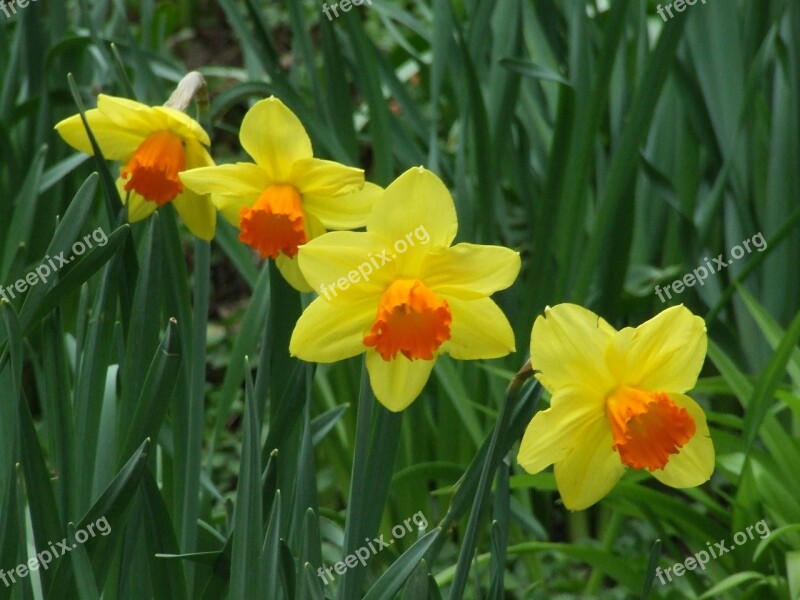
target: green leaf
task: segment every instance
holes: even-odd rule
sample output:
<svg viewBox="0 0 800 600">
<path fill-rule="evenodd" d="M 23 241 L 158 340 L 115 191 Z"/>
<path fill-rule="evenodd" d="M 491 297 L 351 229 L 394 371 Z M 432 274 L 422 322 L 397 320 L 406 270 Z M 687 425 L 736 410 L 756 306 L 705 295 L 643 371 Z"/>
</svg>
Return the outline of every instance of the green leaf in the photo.
<svg viewBox="0 0 800 600">
<path fill-rule="evenodd" d="M 769 535 L 760 541 L 753 554 L 753 562 L 758 561 L 770 545 L 778 541 L 783 535 L 790 533 L 800 531 L 800 524 L 793 524 L 789 525 L 786 525 L 769 532 Z"/>
<path fill-rule="evenodd" d="M 58 227 L 50 244 L 47 249 L 46 258 L 57 256 L 61 254 L 67 255 L 75 238 L 77 238 L 91 210 L 91 201 L 96 191 L 97 175 L 91 175 L 84 183 L 75 195 Z M 37 285 L 28 292 L 20 312 L 20 320 L 24 330 L 26 325 L 30 323 L 32 315 L 36 313 L 48 289 L 48 285 Z M 0 331 L 0 348 L 5 340 L 5 331 Z M 1 367 L 5 359 L 0 361 Z"/>
<path fill-rule="evenodd" d="M 748 403 L 744 420 L 743 433 L 745 445 L 745 453 L 749 453 L 754 442 L 757 437 L 762 422 L 772 403 L 775 390 L 785 377 L 787 364 L 795 351 L 800 335 L 800 312 L 798 312 L 769 362 L 757 382 L 751 398 Z"/>
<path fill-rule="evenodd" d="M 641 598 L 642 600 L 646 600 L 648 597 L 653 584 L 659 559 L 661 555 L 661 540 L 657 539 L 652 547 L 646 572 L 645 580 Z"/>
<path fill-rule="evenodd" d="M 254 289 L 252 298 L 241 321 L 241 329 L 235 340 L 229 356 L 229 363 L 221 386 L 218 392 L 212 395 L 218 407 L 218 413 L 209 444 L 209 461 L 213 456 L 217 441 L 230 415 L 231 406 L 240 389 L 245 376 L 245 370 L 249 364 L 244 359 L 256 351 L 259 338 L 263 331 L 270 302 L 269 268 L 263 268 L 259 275 Z M 211 466 L 208 462 L 207 469 Z"/>
<path fill-rule="evenodd" d="M 467 530 L 461 543 L 455 577 L 452 584 L 449 597 L 453 599 L 461 597 L 466 587 L 469 572 L 477 546 L 480 525 L 494 475 L 502 458 L 508 450 L 499 440 L 504 439 L 516 440 L 516 436 L 510 435 L 509 430 L 514 422 L 512 414 L 517 403 L 524 404 L 525 395 L 520 393 L 521 386 L 524 381 L 524 376 L 514 380 L 509 387 L 494 429 L 492 433 L 480 471 L 480 477 L 475 491 L 469 520 L 467 524 Z"/>
<path fill-rule="evenodd" d="M 698 600 L 703 600 L 707 598 L 713 598 L 723 593 L 740 587 L 747 582 L 757 581 L 761 581 L 765 578 L 761 573 L 750 571 L 745 571 L 730 575 L 723 580 L 706 591 L 702 595 L 698 596 Z"/>
<path fill-rule="evenodd" d="M 74 442 L 74 427 L 72 419 L 72 408 L 70 400 L 70 384 L 69 361 L 65 346 L 62 321 L 60 311 L 56 310 L 44 320 L 42 331 L 42 348 L 43 383 L 42 408 L 49 450 L 52 456 L 56 477 L 55 493 L 60 515 L 63 521 L 72 513 L 70 509 L 70 496 L 68 488 L 74 478 L 74 458 L 72 450 Z"/>
<path fill-rule="evenodd" d="M 497 481 L 494 497 L 494 518 L 491 528 L 491 538 L 492 572 L 490 588 L 488 599 L 502 600 L 505 588 L 506 550 L 509 539 L 510 513 L 510 489 L 509 485 L 510 469 L 508 463 L 504 462 L 498 470 Z"/>
<path fill-rule="evenodd" d="M 314 418 L 311 422 L 311 426 L 313 434 L 312 440 L 314 446 L 317 446 L 336 425 L 351 406 L 348 404 L 342 404 Z"/>
<path fill-rule="evenodd" d="M 71 94 L 79 111 L 79 114 L 84 126 L 92 148 L 93 154 L 103 186 L 105 203 L 109 220 L 113 223 L 117 220 L 117 217 L 122 210 L 122 205 L 116 185 L 108 167 L 101 149 L 90 127 L 86 118 L 86 110 L 81 99 L 80 93 L 78 89 L 75 80 L 70 72 L 67 77 Z"/>
<path fill-rule="evenodd" d="M 124 460 L 143 440 L 156 438 L 164 420 L 170 404 L 181 367 L 180 344 L 178 337 L 177 322 L 170 318 L 164 337 L 153 358 L 141 390 L 132 419 L 128 422 L 122 421 L 119 426 L 120 438 L 125 440 L 120 448 L 119 459 Z"/>
<path fill-rule="evenodd" d="M 146 232 L 141 246 L 143 251 L 140 261 L 140 267 L 133 298 L 133 303 L 138 309 L 132 312 L 121 371 L 121 400 L 118 412 L 121 426 L 119 438 L 124 439 L 124 435 L 131 423 L 138 406 L 153 355 L 159 346 L 160 315 L 162 286 L 161 265 L 163 261 L 160 237 L 156 234 L 159 218 L 157 212 L 146 222 Z M 180 354 L 179 335 L 172 344 L 176 354 Z M 157 431 L 151 436 L 149 431 L 141 439 L 134 441 L 137 446 L 144 437 L 157 438 Z M 161 403 L 168 404 L 169 396 L 160 399 Z M 131 449 L 129 444 L 125 449 L 126 453 Z"/>
<path fill-rule="evenodd" d="M 280 490 L 276 490 L 269 517 L 261 551 L 261 558 L 264 570 L 264 576 L 262 581 L 265 597 L 280 597 L 280 540 L 281 494 Z"/>
<path fill-rule="evenodd" d="M 233 523 L 234 527 L 231 566 L 230 595 L 231 600 L 246 600 L 259 596 L 262 585 L 261 547 L 262 535 L 259 525 L 262 521 L 261 470 L 260 450 L 261 428 L 252 382 L 248 372 L 246 392 L 244 438 L 242 444 L 242 455 Z M 266 583 L 272 583 L 276 580 L 266 579 Z"/>
<path fill-rule="evenodd" d="M 682 19 L 673 19 L 666 24 L 651 55 L 628 112 L 620 141 L 613 157 L 602 193 L 600 205 L 588 244 L 584 253 L 573 297 L 577 299 L 585 299 L 592 279 L 598 283 L 601 297 L 600 305 L 607 304 L 622 287 L 624 280 L 624 271 L 615 266 L 620 257 L 627 260 L 630 250 L 630 240 L 624 241 L 619 220 L 632 214 L 633 188 L 638 164 L 639 148 L 646 138 L 654 111 L 674 60 L 686 20 Z M 599 249 L 619 238 L 623 240 L 621 244 L 614 243 L 604 252 Z M 600 257 L 607 257 L 604 264 L 600 264 Z M 612 20 L 620 17 L 612 15 Z M 632 226 L 630 219 L 627 226 Z"/>
<path fill-rule="evenodd" d="M 571 86 L 569 81 L 557 73 L 544 66 L 535 64 L 535 63 L 523 60 L 511 58 L 504 58 L 499 62 L 502 66 L 510 70 L 525 76 L 559 83 L 566 86 Z"/>
<path fill-rule="evenodd" d="M 325 597 L 323 588 L 317 573 L 312 565 L 307 562 L 303 564 L 297 596 L 298 600 L 314 600 Z"/>
<path fill-rule="evenodd" d="M 19 423 L 22 457 L 22 465 L 28 499 L 28 509 L 30 513 L 36 547 L 44 550 L 50 541 L 62 538 L 64 528 L 60 520 L 47 464 L 36 431 L 33 419 L 27 402 L 20 398 L 19 407 L 20 414 Z M 49 590 L 53 573 L 46 569 L 41 575 L 44 591 Z"/>
<path fill-rule="evenodd" d="M 8 226 L 8 236 L 5 241 L 5 245 L 0 264 L 0 281 L 6 280 L 10 274 L 11 261 L 18 246 L 26 244 L 31 237 L 32 230 L 34 226 L 39 196 L 38 192 L 45 162 L 47 146 L 40 148 L 33 160 L 29 170 L 15 201 L 16 209 L 13 213 L 13 217 Z"/>
<path fill-rule="evenodd" d="M 498 436 L 499 422 L 487 437 L 466 471 L 454 487 L 454 493 L 447 512 L 438 526 L 442 531 L 448 531 L 466 512 L 470 506 L 477 502 L 481 493 L 485 494 L 485 491 L 491 483 L 488 473 L 493 471 L 512 446 L 520 438 L 531 420 L 538 405 L 542 391 L 538 381 L 520 391 L 516 386 L 520 385 L 519 381 L 514 381 L 510 387 L 508 394 L 519 394 L 517 402 L 508 421 L 508 428 L 503 434 Z M 440 538 L 432 547 L 427 560 L 433 562 L 441 550 L 444 540 Z M 484 492 L 480 491 L 481 481 L 484 488 Z M 487 476 L 483 475 L 486 470 Z"/>
<path fill-rule="evenodd" d="M 24 324 L 27 333 L 37 326 L 42 318 L 49 313 L 67 297 L 78 289 L 85 283 L 101 268 L 114 257 L 119 249 L 128 238 L 130 225 L 123 225 L 108 236 L 106 244 L 93 248 L 84 256 L 77 260 L 63 276 L 59 273 L 59 279 L 36 307 L 36 313 L 25 313 L 27 317 Z M 28 305 L 23 306 L 23 313 Z"/>
<path fill-rule="evenodd" d="M 363 545 L 363 540 L 375 534 L 378 530 L 388 493 L 398 446 L 402 413 L 392 413 L 376 402 L 371 387 L 365 363 L 362 363 L 361 387 L 357 417 L 357 425 L 350 490 L 348 495 L 347 514 L 343 551 L 344 555 L 352 554 Z M 363 567 L 356 567 L 347 570 L 339 579 L 338 600 L 357 600 L 361 595 L 361 589 L 367 572 Z"/>
<path fill-rule="evenodd" d="M 72 564 L 79 596 L 83 600 L 100 600 L 101 597 L 95 580 L 90 561 L 85 548 L 81 543 L 77 542 L 75 535 L 76 531 L 74 524 L 70 523 L 68 529 L 68 540 L 72 548 L 71 552 L 69 556 Z"/>
<path fill-rule="evenodd" d="M 107 575 L 112 563 L 115 549 L 123 538 L 125 529 L 124 522 L 126 512 L 138 489 L 146 463 L 150 442 L 149 438 L 137 449 L 78 523 L 77 529 L 85 529 L 90 524 L 94 524 L 104 518 L 110 529 L 107 536 L 90 538 L 85 545 L 88 554 L 92 562 L 95 578 L 101 587 Z M 64 565 L 70 561 L 59 561 L 53 577 L 53 584 L 47 596 L 47 600 L 59 600 L 73 584 L 72 571 Z"/>
<path fill-rule="evenodd" d="M 361 85 L 369 110 L 369 123 L 375 162 L 373 174 L 373 179 L 378 185 L 385 186 L 392 181 L 394 173 L 392 157 L 392 138 L 390 132 L 390 115 L 387 102 L 382 90 L 378 62 L 375 57 L 379 52 L 366 34 L 363 23 L 355 14 L 348 14 L 341 17 L 353 48 L 354 55 L 358 57 L 358 68 L 361 74 Z"/>
<path fill-rule="evenodd" d="M 435 529 L 426 534 L 418 540 L 390 566 L 363 598 L 363 600 L 390 600 L 394 597 L 425 555 L 439 534 L 441 530 Z"/>
<path fill-rule="evenodd" d="M 153 599 L 158 600 L 184 600 L 188 597 L 185 582 L 183 565 L 182 561 L 163 561 L 158 555 L 177 553 L 179 549 L 172 521 L 158 485 L 151 471 L 146 469 L 142 479 L 142 505 L 145 518 L 144 529 L 150 563 L 150 574 L 153 590 Z"/>
</svg>

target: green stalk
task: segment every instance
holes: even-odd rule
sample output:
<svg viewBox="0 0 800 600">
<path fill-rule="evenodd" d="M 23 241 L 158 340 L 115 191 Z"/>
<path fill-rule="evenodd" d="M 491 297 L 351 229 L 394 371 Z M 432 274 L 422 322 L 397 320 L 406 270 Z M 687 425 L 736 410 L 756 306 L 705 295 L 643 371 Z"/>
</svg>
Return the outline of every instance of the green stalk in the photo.
<svg viewBox="0 0 800 600">
<path fill-rule="evenodd" d="M 197 539 L 197 521 L 199 517 L 199 499 L 202 445 L 204 420 L 205 385 L 207 349 L 206 337 L 209 305 L 210 283 L 210 243 L 196 238 L 195 244 L 194 293 L 194 309 L 191 346 L 190 387 L 188 402 L 188 432 L 186 438 L 186 452 L 184 456 L 183 507 L 180 531 L 182 552 L 191 553 L 195 551 Z M 192 597 L 194 565 L 189 561 L 186 565 L 186 571 L 190 597 Z"/>
<path fill-rule="evenodd" d="M 370 385 L 365 361 L 362 365 L 361 387 L 358 409 L 356 436 L 351 483 L 349 492 L 343 556 L 347 556 L 363 545 L 365 539 L 377 534 L 388 495 L 399 443 L 402 413 L 392 413 L 377 403 Z M 363 597 L 361 590 L 367 573 L 366 568 L 359 566 L 348 570 L 340 579 L 337 599 L 342 600 L 357 600 Z"/>
<path fill-rule="evenodd" d="M 479 481 L 466 531 L 459 554 L 455 578 L 448 597 L 452 600 L 463 598 L 470 569 L 478 542 L 479 528 L 490 491 L 492 480 L 503 454 L 497 452 L 500 437 L 507 434 L 510 425 L 513 408 L 517 401 L 521 387 L 532 373 L 529 360 L 516 376 L 510 383 L 488 447 L 486 459 L 483 464 Z"/>
<path fill-rule="evenodd" d="M 603 549 L 610 554 L 614 543 L 618 537 L 625 519 L 625 516 L 622 512 L 614 510 L 605 528 L 603 539 Z M 595 567 L 593 568 L 585 589 L 584 595 L 588 597 L 592 597 L 596 595 L 604 577 L 604 573 Z"/>
</svg>

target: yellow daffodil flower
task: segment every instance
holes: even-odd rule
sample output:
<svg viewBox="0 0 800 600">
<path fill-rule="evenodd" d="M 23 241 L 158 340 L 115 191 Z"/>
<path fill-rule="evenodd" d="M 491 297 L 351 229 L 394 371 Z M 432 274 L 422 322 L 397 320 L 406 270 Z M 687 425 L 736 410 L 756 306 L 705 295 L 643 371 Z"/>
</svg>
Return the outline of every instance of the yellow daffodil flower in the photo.
<svg viewBox="0 0 800 600">
<path fill-rule="evenodd" d="M 518 461 L 527 472 L 537 473 L 553 463 L 557 486 L 565 506 L 573 511 L 583 509 L 597 502 L 611 490 L 627 469 L 647 469 L 657 480 L 671 487 L 684 488 L 698 486 L 710 478 L 714 466 L 715 454 L 704 412 L 698 404 L 685 393 L 694 387 L 706 356 L 707 339 L 704 321 L 682 306 L 670 307 L 637 328 L 627 327 L 618 331 L 592 312 L 576 305 L 561 304 L 545 310 L 545 316 L 536 318 L 531 335 L 531 367 L 540 372 L 535 375 L 552 396 L 550 408 L 536 414 L 527 428 L 520 446 Z"/>
<path fill-rule="evenodd" d="M 262 258 L 273 258 L 285 279 L 297 290 L 311 291 L 299 270 L 296 259 L 298 247 L 332 229 L 352 229 L 364 226 L 375 198 L 382 190 L 377 185 L 365 184 L 363 170 L 344 166 L 338 163 L 314 158 L 310 139 L 298 118 L 278 98 L 270 97 L 255 104 L 245 115 L 240 130 L 240 142 L 245 151 L 254 159 L 255 163 L 236 163 L 182 172 L 179 177 L 187 187 L 199 193 L 212 195 L 212 200 L 226 219 L 240 229 L 239 240 L 256 250 Z"/>
<path fill-rule="evenodd" d="M 434 174 L 420 167 L 410 169 L 390 185 L 376 201 L 367 223 L 367 232 L 331 232 L 299 248 L 299 266 L 307 281 L 322 294 L 308 306 L 297 323 L 290 342 L 290 353 L 306 361 L 330 363 L 366 352 L 366 364 L 375 396 L 389 411 L 402 411 L 420 394 L 439 355 L 446 353 L 457 359 L 497 358 L 514 351 L 514 334 L 504 314 L 488 296 L 511 285 L 521 269 L 519 254 L 507 248 L 463 243 L 450 247 L 458 229 L 454 203 L 446 187 Z"/>
<path fill-rule="evenodd" d="M 145 219 L 161 206 L 171 202 L 191 232 L 202 239 L 211 240 L 214 236 L 216 221 L 216 211 L 209 198 L 186 189 L 178 177 L 179 171 L 215 164 L 204 146 L 210 146 L 209 137 L 200 125 L 181 111 L 165 106 L 148 106 L 135 101 L 101 94 L 98 98 L 97 107 L 84 113 L 90 128 L 105 158 L 124 163 L 117 184 L 123 202 L 127 201 L 129 221 L 134 222 Z M 54 128 L 69 145 L 82 152 L 94 154 L 89 139 L 79 115 L 74 115 L 58 123 Z"/>
</svg>

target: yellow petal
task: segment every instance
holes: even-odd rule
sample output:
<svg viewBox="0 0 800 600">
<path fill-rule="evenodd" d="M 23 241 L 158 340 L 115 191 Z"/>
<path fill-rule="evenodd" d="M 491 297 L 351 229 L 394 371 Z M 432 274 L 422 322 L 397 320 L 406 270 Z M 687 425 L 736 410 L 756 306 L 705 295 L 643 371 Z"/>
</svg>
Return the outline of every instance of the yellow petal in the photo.
<svg viewBox="0 0 800 600">
<path fill-rule="evenodd" d="M 97 108 L 86 112 L 86 118 L 105 158 L 126 162 L 146 138 L 152 133 L 162 130 L 170 130 L 189 142 L 194 141 L 208 146 L 210 142 L 207 134 L 197 122 L 180 111 L 164 107 L 151 107 L 132 100 L 100 94 L 97 101 Z M 83 152 L 94 154 L 79 115 L 75 115 L 58 123 L 56 129 L 68 144 Z"/>
<path fill-rule="evenodd" d="M 587 309 L 571 304 L 561 304 L 545 309 L 545 316 L 536 318 L 531 335 L 531 367 L 542 372 L 536 376 L 548 391 L 554 393 L 561 387 L 571 385 L 581 385 L 602 395 L 609 393 L 615 386 L 615 382 L 605 363 L 605 356 L 615 331 L 608 323 Z"/>
<path fill-rule="evenodd" d="M 551 464 L 564 460 L 571 450 L 584 442 L 580 434 L 588 427 L 600 427 L 606 419 L 604 397 L 593 394 L 580 386 L 561 388 L 552 398 L 550 408 L 537 413 L 528 426 L 523 437 L 517 459 L 520 465 L 528 472 L 534 474 L 539 472 Z"/>
<path fill-rule="evenodd" d="M 705 482 L 710 478 L 714 468 L 715 460 L 715 452 L 704 412 L 700 406 L 691 398 L 682 394 L 669 394 L 670 398 L 678 405 L 687 410 L 695 421 L 696 429 L 695 435 L 680 451 L 677 455 L 672 455 L 664 469 L 654 471 L 650 473 L 658 480 L 666 485 L 676 488 L 686 488 L 698 486 Z"/>
<path fill-rule="evenodd" d="M 165 121 L 169 130 L 172 131 L 187 140 L 194 140 L 205 146 L 210 146 L 210 138 L 200 124 L 185 113 L 179 110 L 169 107 L 161 106 L 157 106 L 152 109 L 157 113 L 164 116 Z"/>
<path fill-rule="evenodd" d="M 365 226 L 376 200 L 385 191 L 381 187 L 371 183 L 365 183 L 363 188 L 345 195 L 333 197 L 329 196 L 321 196 L 305 194 L 302 199 L 305 212 L 312 213 L 323 222 L 327 229 L 353 229 Z"/>
<path fill-rule="evenodd" d="M 157 112 L 151 107 L 136 101 L 125 98 L 99 94 L 97 101 L 97 109 L 120 128 L 130 131 L 142 133 L 145 137 L 151 133 L 168 128 L 165 114 Z"/>
<path fill-rule="evenodd" d="M 355 356 L 365 351 L 363 342 L 364 332 L 368 329 L 375 317 L 379 297 L 370 297 L 347 303 L 332 302 L 319 297 L 306 308 L 297 323 L 291 337 L 289 350 L 292 355 L 309 362 L 330 363 Z"/>
<path fill-rule="evenodd" d="M 238 163 L 191 169 L 180 173 L 180 179 L 187 188 L 198 194 L 211 194 L 211 200 L 216 207 L 231 224 L 238 227 L 241 220 L 241 208 L 252 206 L 271 183 L 264 170 L 252 163 Z"/>
<path fill-rule="evenodd" d="M 281 253 L 276 260 L 276 265 L 283 276 L 290 285 L 295 289 L 304 293 L 313 291 L 300 269 L 298 258 L 298 254 L 291 258 Z M 325 234 L 325 229 L 319 220 L 311 215 L 306 215 L 305 227 L 309 240 L 313 240 Z"/>
<path fill-rule="evenodd" d="M 186 225 L 193 234 L 202 239 L 209 241 L 214 238 L 216 225 L 216 208 L 211 201 L 210 195 L 204 194 L 199 194 L 192 190 L 184 183 L 184 192 L 173 200 L 177 211 Z M 215 163 L 204 147 L 197 140 L 191 139 L 186 142 L 186 165 L 190 168 L 209 168 Z"/>
<path fill-rule="evenodd" d="M 215 234 L 216 220 L 216 210 L 209 197 L 205 195 L 199 195 L 186 189 L 183 193 L 178 195 L 173 201 L 176 210 L 187 227 L 193 234 L 202 239 L 208 241 L 212 240 Z"/>
<path fill-rule="evenodd" d="M 440 296 L 448 302 L 452 316 L 452 321 L 450 326 L 451 338 L 441 348 L 455 359 L 465 360 L 499 358 L 515 351 L 514 333 L 507 319 L 499 307 L 489 298 L 466 300 L 450 296 Z"/>
<path fill-rule="evenodd" d="M 232 196 L 216 194 L 212 194 L 211 198 L 214 205 L 228 222 L 238 228 L 241 221 L 241 212 L 242 208 L 249 207 L 253 205 L 257 197 L 243 196 Z"/>
<path fill-rule="evenodd" d="M 139 222 L 149 217 L 159 208 L 155 202 L 149 201 L 139 194 L 135 192 L 130 192 L 128 199 L 128 221 L 131 223 Z"/>
<path fill-rule="evenodd" d="M 286 183 L 290 182 L 293 163 L 302 159 L 311 158 L 313 154 L 311 142 L 299 119 L 278 98 L 270 97 L 255 104 L 246 114 L 240 127 L 240 141 L 243 147 L 259 166 L 263 168 L 273 181 Z"/>
<path fill-rule="evenodd" d="M 210 140 L 208 135 L 199 123 L 183 112 L 170 107 L 158 106 L 152 107 L 130 99 L 100 94 L 98 98 L 97 107 L 100 112 L 119 127 L 134 132 L 140 132 L 146 136 L 154 132 L 166 129 L 178 135 L 186 141 L 195 141 L 205 146 L 210 146 Z"/>
<path fill-rule="evenodd" d="M 293 288 L 301 292 L 305 293 L 313 291 L 311 287 L 303 276 L 297 260 L 297 256 L 291 258 L 283 254 L 279 254 L 275 261 L 277 267 L 284 278 Z"/>
<path fill-rule="evenodd" d="M 95 108 L 86 112 L 86 117 L 93 134 L 105 158 L 126 162 L 130 158 L 145 139 L 146 134 L 142 134 L 118 127 L 115 123 Z M 76 115 L 63 120 L 56 124 L 55 129 L 67 144 L 79 151 L 92 155 L 94 153 L 80 115 Z"/>
<path fill-rule="evenodd" d="M 377 260 L 382 248 L 382 239 L 369 233 L 343 232 L 330 232 L 301 246 L 298 254 L 300 267 L 307 281 L 319 294 L 330 298 L 344 296 L 379 294 L 393 279 L 394 273 L 391 262 L 383 266 L 383 258 Z"/>
<path fill-rule="evenodd" d="M 206 168 L 214 166 L 214 161 L 206 149 L 198 140 L 188 139 L 186 142 L 186 166 L 187 170 L 199 168 Z"/>
<path fill-rule="evenodd" d="M 361 188 L 364 184 L 364 170 L 346 166 L 333 161 L 311 158 L 296 160 L 292 166 L 290 181 L 304 197 L 306 194 L 326 197 L 343 195 Z"/>
<path fill-rule="evenodd" d="M 424 265 L 424 281 L 435 293 L 451 295 L 466 299 L 484 297 L 511 286 L 519 273 L 521 263 L 518 252 L 499 246 L 487 246 L 462 243 L 450 248 L 428 255 Z"/>
<path fill-rule="evenodd" d="M 313 214 L 304 213 L 306 233 L 310 242 L 326 234 L 327 230 L 320 220 Z"/>
<path fill-rule="evenodd" d="M 393 412 L 399 412 L 408 407 L 421 393 L 431 373 L 435 360 L 410 360 L 399 354 L 392 360 L 386 361 L 375 351 L 370 349 L 366 355 L 366 365 L 368 370 L 371 386 L 376 398 L 384 407 Z"/>
<path fill-rule="evenodd" d="M 557 486 L 565 506 L 570 510 L 582 510 L 594 504 L 610 492 L 625 472 L 626 468 L 621 462 L 618 454 L 612 450 L 612 434 L 605 420 L 598 419 L 574 434 L 581 439 L 581 443 L 573 448 L 566 457 L 555 463 L 554 472 Z"/>
<path fill-rule="evenodd" d="M 122 178 L 118 178 L 116 182 L 117 189 L 123 204 L 127 204 L 128 220 L 131 224 L 145 219 L 158 209 L 157 203 L 147 200 L 139 194 L 133 191 L 128 192 L 124 188 L 125 182 Z"/>
<path fill-rule="evenodd" d="M 263 192 L 272 182 L 264 170 L 252 163 L 238 163 L 191 169 L 181 172 L 179 176 L 184 185 L 196 193 L 201 194 L 218 194 L 254 198 L 250 204 L 254 203 Z"/>
<path fill-rule="evenodd" d="M 454 203 L 448 190 L 439 178 L 433 173 L 421 167 L 415 167 L 407 171 L 396 179 L 377 200 L 367 223 L 368 231 L 381 235 L 392 245 L 398 240 L 403 240 L 419 231 L 421 239 L 429 235 L 429 244 L 425 246 L 415 246 L 415 249 L 423 249 L 427 252 L 449 246 L 457 234 L 457 219 Z M 408 259 L 413 252 L 409 251 L 403 258 Z"/>
<path fill-rule="evenodd" d="M 615 338 L 609 356 L 609 364 L 624 384 L 654 391 L 682 393 L 694 387 L 706 356 L 707 346 L 707 337 L 704 320 L 694 315 L 683 305 L 668 308 L 635 329 L 627 328 L 620 331 Z"/>
</svg>

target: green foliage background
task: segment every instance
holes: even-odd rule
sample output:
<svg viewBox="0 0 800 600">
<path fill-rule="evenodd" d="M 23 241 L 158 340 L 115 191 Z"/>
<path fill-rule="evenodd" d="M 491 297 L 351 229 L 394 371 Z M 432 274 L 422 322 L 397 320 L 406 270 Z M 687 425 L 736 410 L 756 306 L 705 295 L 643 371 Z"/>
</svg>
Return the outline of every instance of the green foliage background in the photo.
<svg viewBox="0 0 800 600">
<path fill-rule="evenodd" d="M 797 438 L 800 409 L 800 280 L 796 277 L 800 252 L 800 1 L 788 0 L 701 0 L 665 23 L 646 0 L 375 0 L 328 22 L 318 2 L 295 0 L 37 1 L 0 22 L 0 284 L 6 287 L 99 226 L 110 240 L 69 265 L 56 279 L 0 306 L 0 564 L 7 571 L 103 515 L 113 528 L 12 586 L 0 585 L 0 599 L 431 598 L 800 598 L 800 449 Z M 523 270 L 515 286 L 497 296 L 516 331 L 517 353 L 481 364 L 440 360 L 423 395 L 402 415 L 389 414 L 371 397 L 359 360 L 315 367 L 288 358 L 288 338 L 303 303 L 271 266 L 255 261 L 224 222 L 212 246 L 189 238 L 169 206 L 143 224 L 125 225 L 112 183 L 118 166 L 73 153 L 55 134 L 52 126 L 103 92 L 161 105 L 185 72 L 199 69 L 210 83 L 211 107 L 204 116 L 218 163 L 243 159 L 235 135 L 249 103 L 274 93 L 295 111 L 309 130 L 317 155 L 366 168 L 369 180 L 385 185 L 409 166 L 424 165 L 444 178 L 457 203 L 460 241 L 506 245 L 522 252 Z M 532 322 L 545 306 L 567 301 L 590 307 L 618 327 L 638 324 L 665 308 L 652 292 L 761 231 L 769 244 L 673 299 L 707 318 L 709 357 L 694 396 L 706 407 L 717 452 L 716 474 L 704 487 L 677 492 L 631 472 L 600 505 L 571 515 L 559 504 L 552 474 L 526 475 L 515 465 L 516 446 L 540 399 L 535 385 L 509 382 L 526 360 Z M 325 587 L 316 572 L 419 511 L 429 523 L 428 534 L 410 535 Z M 653 582 L 655 564 L 666 567 L 764 518 L 772 532 L 668 584 Z"/>
</svg>

